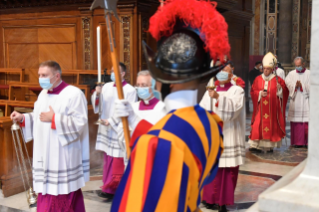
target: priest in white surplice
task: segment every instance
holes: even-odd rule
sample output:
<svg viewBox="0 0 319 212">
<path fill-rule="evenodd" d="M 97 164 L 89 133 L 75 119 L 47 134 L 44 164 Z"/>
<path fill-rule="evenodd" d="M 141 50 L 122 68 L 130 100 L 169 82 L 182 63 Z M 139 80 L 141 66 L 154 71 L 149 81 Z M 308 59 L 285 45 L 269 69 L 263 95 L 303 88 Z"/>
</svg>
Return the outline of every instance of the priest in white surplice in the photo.
<svg viewBox="0 0 319 212">
<path fill-rule="evenodd" d="M 71 211 L 84 212 L 85 210 L 83 197 L 81 189 L 89 179 L 90 164 L 89 161 L 89 145 L 87 100 L 81 90 L 62 81 L 61 76 L 61 69 L 58 63 L 51 61 L 47 61 L 40 64 L 39 71 L 39 84 L 43 89 L 34 105 L 34 109 L 32 113 L 28 113 L 23 115 L 17 112 L 12 112 L 11 117 L 14 121 L 21 122 L 24 136 L 26 141 L 34 140 L 33 153 L 33 182 L 34 190 L 38 193 L 37 212 Z"/>
<path fill-rule="evenodd" d="M 211 110 L 221 117 L 224 122 L 223 126 L 224 142 L 224 151 L 220 158 L 218 172 L 215 179 L 211 183 L 204 187 L 203 199 L 208 204 L 208 208 L 212 209 L 213 205 L 218 205 L 221 207 L 234 204 L 234 194 L 237 182 L 238 174 L 240 165 L 244 164 L 245 158 L 245 116 L 244 91 L 242 88 L 231 83 L 231 74 L 221 70 L 216 76 L 219 82 L 220 82 L 216 89 L 217 90 L 208 89 L 200 103 L 200 105 L 207 110 Z"/>
<path fill-rule="evenodd" d="M 296 147 L 307 146 L 308 144 L 308 133 L 309 111 L 309 107 L 310 75 L 310 71 L 304 67 L 304 59 L 301 57 L 297 57 L 294 61 L 296 69 L 289 72 L 285 82 L 289 90 L 290 100 L 288 115 L 288 121 L 290 121 L 291 127 L 291 145 Z"/>
<path fill-rule="evenodd" d="M 125 146 L 121 146 L 121 143 L 119 142 L 117 130 L 120 120 L 114 118 L 114 103 L 118 98 L 117 90 L 115 83 L 115 76 L 112 68 L 111 74 L 111 78 L 112 82 L 106 83 L 103 87 L 97 86 L 95 91 L 92 96 L 92 103 L 95 113 L 99 113 L 99 103 L 101 100 L 101 110 L 102 108 L 101 118 L 105 124 L 99 125 L 97 138 L 96 145 L 96 149 L 104 152 L 103 179 L 102 193 L 99 194 L 100 197 L 107 198 L 109 199 L 113 197 L 123 174 L 124 170 L 124 162 L 123 158 L 126 154 L 125 150 Z M 126 71 L 126 66 L 122 63 L 120 63 L 119 66 L 121 73 L 124 97 L 127 100 L 132 103 L 137 101 L 137 97 L 135 88 L 133 87 L 124 80 L 124 78 Z"/>
<path fill-rule="evenodd" d="M 275 68 L 277 76 L 284 80 L 285 80 L 285 71 L 282 69 L 278 67 Z M 275 74 L 274 71 L 273 73 Z"/>
<path fill-rule="evenodd" d="M 285 72 L 283 68 L 279 62 L 278 63 L 278 59 L 277 55 L 274 55 L 277 61 L 277 67 L 275 68 L 277 76 L 284 80 L 285 80 Z M 275 74 L 275 71 L 272 73 Z"/>
<path fill-rule="evenodd" d="M 142 119 L 147 120 L 149 123 L 154 124 L 156 123 L 162 118 L 166 115 L 165 106 L 165 104 L 154 96 L 152 86 L 152 78 L 149 71 L 145 70 L 146 71 L 141 71 L 138 73 L 136 85 L 137 92 L 138 96 L 141 100 L 137 102 L 132 105 L 133 108 L 135 113 Z"/>
</svg>

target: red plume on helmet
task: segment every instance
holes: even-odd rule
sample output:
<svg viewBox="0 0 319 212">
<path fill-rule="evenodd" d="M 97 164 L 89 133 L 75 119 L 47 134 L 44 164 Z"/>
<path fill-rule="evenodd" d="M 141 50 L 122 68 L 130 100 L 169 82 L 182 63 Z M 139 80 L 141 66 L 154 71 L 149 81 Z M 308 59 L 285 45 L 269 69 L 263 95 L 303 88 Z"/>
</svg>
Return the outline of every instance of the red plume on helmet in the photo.
<svg viewBox="0 0 319 212">
<path fill-rule="evenodd" d="M 224 58 L 226 56 L 230 59 L 230 47 L 228 39 L 228 34 L 227 32 L 228 26 L 224 18 L 216 9 L 217 3 L 201 0 L 166 0 L 163 7 L 160 7 L 156 13 L 151 17 L 149 31 L 154 38 L 158 41 L 163 37 L 168 37 L 173 33 L 174 27 L 177 19 L 181 20 L 187 25 L 195 29 L 198 29 L 200 33 L 200 37 L 205 44 L 205 50 L 209 52 L 211 58 L 215 61 L 219 58 Z M 222 59 L 221 59 L 221 62 L 226 62 Z"/>
</svg>

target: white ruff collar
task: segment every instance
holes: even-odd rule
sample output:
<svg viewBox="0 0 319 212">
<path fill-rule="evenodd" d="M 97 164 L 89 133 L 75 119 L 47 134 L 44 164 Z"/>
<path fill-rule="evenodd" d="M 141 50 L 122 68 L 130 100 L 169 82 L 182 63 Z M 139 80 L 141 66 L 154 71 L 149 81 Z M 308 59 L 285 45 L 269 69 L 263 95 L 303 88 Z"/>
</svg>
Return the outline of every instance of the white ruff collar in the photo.
<svg viewBox="0 0 319 212">
<path fill-rule="evenodd" d="M 197 96 L 198 90 L 181 90 L 183 91 L 178 91 L 171 93 L 167 96 L 166 97 L 164 101 L 167 113 L 168 112 L 170 112 L 172 110 L 180 109 L 181 108 L 193 106 L 197 104 Z"/>
</svg>

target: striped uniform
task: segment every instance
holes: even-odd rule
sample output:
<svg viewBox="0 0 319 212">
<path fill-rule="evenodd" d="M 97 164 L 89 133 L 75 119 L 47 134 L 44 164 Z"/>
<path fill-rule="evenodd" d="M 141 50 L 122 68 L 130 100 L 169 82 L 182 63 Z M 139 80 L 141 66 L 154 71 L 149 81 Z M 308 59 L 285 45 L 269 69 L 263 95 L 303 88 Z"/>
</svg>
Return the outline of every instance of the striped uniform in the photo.
<svg viewBox="0 0 319 212">
<path fill-rule="evenodd" d="M 148 212 L 157 211 L 161 212 L 178 211 L 195 211 L 201 201 L 201 197 L 200 193 L 204 185 L 209 183 L 214 177 L 218 168 L 218 159 L 223 150 L 222 133 L 221 135 L 222 123 L 221 119 L 217 115 L 209 113 L 198 105 L 195 106 L 182 108 L 171 112 L 153 126 L 144 120 L 139 123 L 132 136 L 131 142 L 134 142 L 132 146 L 132 153 L 126 170 L 113 201 L 111 212 L 120 211 L 120 212 L 129 211 L 137 212 L 142 211 Z"/>
</svg>

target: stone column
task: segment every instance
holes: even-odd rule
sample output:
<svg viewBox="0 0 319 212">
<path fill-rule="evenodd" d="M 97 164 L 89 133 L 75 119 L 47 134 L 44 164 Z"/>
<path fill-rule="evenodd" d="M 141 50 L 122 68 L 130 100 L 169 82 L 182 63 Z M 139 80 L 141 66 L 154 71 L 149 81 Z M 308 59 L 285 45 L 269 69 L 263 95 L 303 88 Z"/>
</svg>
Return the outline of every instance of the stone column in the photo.
<svg viewBox="0 0 319 212">
<path fill-rule="evenodd" d="M 261 212 L 315 212 L 319 211 L 319 206 L 318 202 L 319 198 L 319 144 L 318 140 L 319 134 L 319 109 L 318 111 L 319 100 L 316 96 L 316 93 L 319 89 L 319 61 L 317 57 L 319 53 L 319 1 L 313 1 L 312 11 L 311 42 L 311 55 L 310 53 L 311 61 L 310 67 L 311 71 L 310 84 L 310 116 L 309 125 L 309 137 L 308 156 L 307 160 L 302 163 L 281 179 L 259 196 L 258 203 L 248 210 L 247 212 L 253 212 L 257 211 Z"/>
<path fill-rule="evenodd" d="M 279 7 L 279 26 L 277 26 L 278 32 L 278 59 L 284 67 L 285 66 L 290 65 L 292 61 L 291 60 L 292 37 L 292 4 L 293 4 L 292 0 L 280 0 Z"/>
</svg>

